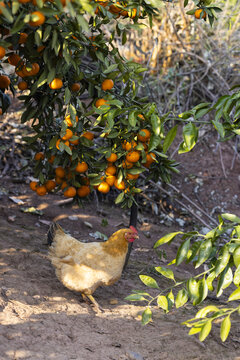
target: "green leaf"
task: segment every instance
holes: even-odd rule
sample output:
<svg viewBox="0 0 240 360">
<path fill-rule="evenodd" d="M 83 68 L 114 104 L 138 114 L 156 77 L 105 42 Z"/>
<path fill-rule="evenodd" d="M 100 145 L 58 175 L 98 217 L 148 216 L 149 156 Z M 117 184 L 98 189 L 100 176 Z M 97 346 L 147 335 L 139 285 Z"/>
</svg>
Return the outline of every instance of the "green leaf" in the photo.
<svg viewBox="0 0 240 360">
<path fill-rule="evenodd" d="M 216 277 L 215 271 L 211 272 L 207 278 L 206 283 L 207 283 L 208 289 L 209 291 L 213 291 L 214 289 L 214 288 L 212 284 L 212 283 Z"/>
<path fill-rule="evenodd" d="M 193 326 L 190 330 L 188 334 L 191 335 L 192 335 L 196 334 L 200 332 L 202 328 L 200 327 L 195 327 Z"/>
<path fill-rule="evenodd" d="M 210 312 L 218 312 L 219 310 L 216 306 L 212 305 L 208 305 L 210 306 L 207 306 L 198 311 L 196 315 L 195 316 L 196 320 L 197 319 L 205 318 Z"/>
<path fill-rule="evenodd" d="M 212 241 L 209 239 L 208 239 L 202 243 L 199 249 L 199 253 L 197 262 L 195 266 L 195 268 L 197 268 L 201 265 L 208 259 L 211 254 L 212 250 Z"/>
<path fill-rule="evenodd" d="M 176 136 L 178 127 L 176 124 L 174 127 L 170 129 L 170 130 L 167 134 L 164 140 L 163 145 L 163 152 L 166 153 L 169 148 L 174 140 Z"/>
<path fill-rule="evenodd" d="M 122 202 L 124 198 L 124 192 L 121 192 L 117 197 L 115 200 L 115 204 L 118 204 Z"/>
<path fill-rule="evenodd" d="M 149 276 L 143 275 L 139 275 L 140 280 L 147 286 L 153 288 L 159 288 L 158 284 L 157 284 L 156 280 Z"/>
<path fill-rule="evenodd" d="M 225 137 L 225 130 L 223 126 L 219 121 L 213 120 L 212 122 L 214 126 L 220 135 L 222 139 L 223 138 Z"/>
<path fill-rule="evenodd" d="M 157 301 L 157 303 L 158 307 L 162 308 L 163 310 L 168 311 L 168 301 L 166 296 L 158 296 Z"/>
<path fill-rule="evenodd" d="M 237 267 L 240 265 L 240 246 L 238 247 L 237 247 L 233 254 L 234 265 Z"/>
<path fill-rule="evenodd" d="M 152 310 L 151 312 L 150 308 L 147 308 L 142 314 L 142 324 L 145 325 L 149 323 L 152 319 Z"/>
<path fill-rule="evenodd" d="M 130 294 L 129 296 L 125 297 L 125 300 L 134 301 L 140 301 L 147 300 L 145 297 L 139 294 Z"/>
<path fill-rule="evenodd" d="M 172 270 L 164 267 L 158 266 L 160 267 L 155 267 L 155 270 L 161 274 L 165 277 L 170 279 L 174 281 L 175 281 L 174 274 Z"/>
<path fill-rule="evenodd" d="M 223 213 L 225 214 L 221 214 L 222 218 L 223 218 L 232 222 L 236 222 L 236 223 L 240 224 L 240 218 L 233 214 L 227 213 Z"/>
<path fill-rule="evenodd" d="M 199 284 L 197 280 L 193 278 L 190 278 L 187 283 L 188 292 L 192 301 L 194 301 L 198 299 L 200 295 L 199 292 Z"/>
<path fill-rule="evenodd" d="M 217 288 L 217 292 L 216 296 L 218 297 L 222 295 L 223 289 L 227 288 L 232 282 L 233 280 L 233 274 L 231 269 L 228 265 L 221 274 L 219 279 Z"/>
<path fill-rule="evenodd" d="M 176 298 L 175 302 L 176 308 L 178 308 L 184 305 L 188 300 L 188 294 L 187 292 L 184 288 L 180 290 L 177 295 Z"/>
<path fill-rule="evenodd" d="M 240 287 L 239 287 L 229 296 L 228 301 L 230 301 L 239 300 L 240 298 Z"/>
<path fill-rule="evenodd" d="M 162 245 L 171 241 L 179 234 L 183 234 L 183 232 L 172 232 L 174 233 L 169 233 L 167 234 L 161 238 L 154 244 L 154 248 L 156 248 L 161 245 Z"/>
<path fill-rule="evenodd" d="M 209 334 L 211 330 L 212 326 L 212 324 L 211 320 L 210 320 L 206 322 L 202 328 L 200 333 L 199 338 L 200 341 L 204 341 Z"/>
<path fill-rule="evenodd" d="M 190 242 L 191 239 L 189 238 L 183 242 L 180 246 L 177 253 L 176 260 L 176 264 L 177 266 L 186 259 L 187 255 L 189 250 Z"/>
<path fill-rule="evenodd" d="M 135 111 L 131 111 L 128 118 L 129 124 L 133 127 L 135 127 L 137 122 L 137 113 Z"/>
<path fill-rule="evenodd" d="M 224 246 L 222 255 L 219 257 L 216 263 L 215 268 L 216 277 L 224 270 L 228 263 L 230 258 L 230 254 L 227 247 L 225 246 Z"/>
<path fill-rule="evenodd" d="M 113 72 L 118 66 L 118 64 L 113 64 L 109 66 L 108 65 L 107 69 L 104 70 L 103 73 L 106 74 Z"/>
<path fill-rule="evenodd" d="M 188 124 L 183 127 L 183 135 L 184 141 L 188 150 L 191 150 L 194 146 L 196 143 L 198 136 L 198 130 L 193 122 L 189 122 Z"/>
<path fill-rule="evenodd" d="M 160 116 L 157 116 L 154 112 L 151 116 L 151 123 L 153 131 L 156 136 L 159 136 L 161 129 L 161 121 L 159 117 Z"/>
<path fill-rule="evenodd" d="M 239 264 L 234 274 L 234 278 L 233 279 L 234 285 L 238 287 L 240 284 L 240 264 Z"/>
<path fill-rule="evenodd" d="M 221 325 L 220 334 L 222 342 L 226 342 L 225 341 L 227 338 L 228 337 L 231 326 L 231 323 L 230 316 L 228 316 L 222 321 Z"/>
</svg>

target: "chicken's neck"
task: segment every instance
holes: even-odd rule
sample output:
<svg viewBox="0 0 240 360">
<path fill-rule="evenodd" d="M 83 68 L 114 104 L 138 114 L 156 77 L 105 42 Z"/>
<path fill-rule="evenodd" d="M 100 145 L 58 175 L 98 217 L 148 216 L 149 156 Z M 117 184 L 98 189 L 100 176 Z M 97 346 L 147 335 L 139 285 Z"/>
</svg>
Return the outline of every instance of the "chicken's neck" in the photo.
<svg viewBox="0 0 240 360">
<path fill-rule="evenodd" d="M 126 254 L 128 250 L 128 243 L 122 234 L 113 234 L 104 244 L 103 242 L 103 247 L 106 252 L 113 256 L 120 256 Z"/>
</svg>

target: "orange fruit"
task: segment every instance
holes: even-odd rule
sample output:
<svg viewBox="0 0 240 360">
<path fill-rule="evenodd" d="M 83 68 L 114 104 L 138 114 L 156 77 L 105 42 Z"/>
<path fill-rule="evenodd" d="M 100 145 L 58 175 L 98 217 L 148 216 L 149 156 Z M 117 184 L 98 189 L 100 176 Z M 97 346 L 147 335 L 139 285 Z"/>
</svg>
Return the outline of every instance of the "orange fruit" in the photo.
<svg viewBox="0 0 240 360">
<path fill-rule="evenodd" d="M 46 187 L 43 185 L 39 186 L 38 186 L 36 190 L 36 192 L 39 196 L 43 196 L 46 195 L 47 191 Z"/>
<path fill-rule="evenodd" d="M 70 143 L 73 145 L 78 145 L 79 143 L 79 139 L 75 139 L 77 140 L 70 140 Z M 76 135 L 76 134 L 75 133 L 75 135 Z"/>
<path fill-rule="evenodd" d="M 129 162 L 135 163 L 136 162 L 140 159 L 140 155 L 138 151 L 130 151 L 126 156 L 126 160 Z"/>
<path fill-rule="evenodd" d="M 117 154 L 113 153 L 111 153 L 111 154 L 107 159 L 108 162 L 115 162 L 118 158 Z"/>
<path fill-rule="evenodd" d="M 97 108 L 103 106 L 101 105 L 105 105 L 107 102 L 105 99 L 101 98 L 97 100 L 95 104 L 95 105 Z"/>
<path fill-rule="evenodd" d="M 70 115 L 68 115 L 65 117 L 65 121 L 66 121 L 68 126 L 72 127 L 73 125 L 72 121 L 71 120 Z M 79 119 L 77 115 L 76 117 L 76 122 L 77 124 Z"/>
<path fill-rule="evenodd" d="M 143 115 L 142 114 L 138 114 L 138 117 L 143 120 L 145 119 Z"/>
<path fill-rule="evenodd" d="M 4 2 L 2 1 L 1 0 L 0 5 L 5 8 L 6 6 Z M 0 8 L 0 16 L 2 14 L 2 10 Z"/>
<path fill-rule="evenodd" d="M 20 81 L 18 84 L 18 89 L 21 90 L 26 90 L 28 87 L 28 85 L 26 81 Z"/>
<path fill-rule="evenodd" d="M 205 11 L 201 9 L 197 9 L 194 14 L 194 15 L 196 19 L 201 19 L 199 18 L 205 19 L 207 14 L 206 13 Z M 202 17 L 201 18 L 202 11 L 203 13 Z"/>
<path fill-rule="evenodd" d="M 31 181 L 29 185 L 30 185 L 31 190 L 36 191 L 36 190 L 38 186 L 38 182 L 34 181 Z"/>
<path fill-rule="evenodd" d="M 56 182 L 53 180 L 48 180 L 45 184 L 45 186 L 48 192 L 53 191 L 56 186 Z"/>
<path fill-rule="evenodd" d="M 75 196 L 77 192 L 75 187 L 71 187 L 73 186 L 70 187 L 66 190 L 65 190 L 63 194 L 65 197 L 69 197 L 70 198 Z"/>
<path fill-rule="evenodd" d="M 83 173 L 87 171 L 88 170 L 88 166 L 86 162 L 82 161 L 84 162 L 78 162 L 78 164 L 76 168 L 75 167 L 75 171 L 79 173 Z"/>
<path fill-rule="evenodd" d="M 106 79 L 102 82 L 101 87 L 103 88 L 101 89 L 105 91 L 110 90 L 113 88 L 114 84 L 114 83 L 112 79 Z"/>
<path fill-rule="evenodd" d="M 65 176 L 65 170 L 60 166 L 55 169 L 55 173 L 57 177 L 62 178 Z"/>
<path fill-rule="evenodd" d="M 107 175 L 105 179 L 106 183 L 110 186 L 113 186 L 116 179 L 117 178 L 113 175 L 109 175 L 108 176 Z"/>
<path fill-rule="evenodd" d="M 149 139 L 151 135 L 150 131 L 147 129 L 141 129 L 137 136 L 138 140 L 142 142 L 147 142 Z"/>
<path fill-rule="evenodd" d="M 103 181 L 97 186 L 97 190 L 100 192 L 105 194 L 109 192 L 110 191 L 110 187 L 108 183 L 104 181 Z"/>
<path fill-rule="evenodd" d="M 38 46 L 37 51 L 39 53 L 41 53 L 45 48 L 45 47 L 43 44 L 42 46 Z"/>
<path fill-rule="evenodd" d="M 18 2 L 24 4 L 30 2 L 32 0 L 18 0 Z"/>
<path fill-rule="evenodd" d="M 39 153 L 36 153 L 34 158 L 36 161 L 43 160 L 45 156 L 44 155 L 42 152 L 37 152 Z"/>
<path fill-rule="evenodd" d="M 61 139 L 58 139 L 56 143 L 56 147 L 59 151 L 60 149 L 60 147 L 59 146 L 61 142 Z"/>
<path fill-rule="evenodd" d="M 91 132 L 87 131 L 83 133 L 82 136 L 86 138 L 87 138 L 87 139 L 92 141 L 94 138 L 94 134 Z"/>
<path fill-rule="evenodd" d="M 57 78 L 53 79 L 51 83 L 49 85 L 50 88 L 54 90 L 62 88 L 63 84 L 62 80 L 60 78 Z"/>
<path fill-rule="evenodd" d="M 8 76 L 4 75 L 0 75 L 0 88 L 8 88 L 8 87 L 10 84 L 10 80 Z"/>
<path fill-rule="evenodd" d="M 111 165 L 107 167 L 105 171 L 106 175 L 115 175 L 117 170 L 116 166 L 112 165 Z"/>
<path fill-rule="evenodd" d="M 124 149 L 128 151 L 129 151 L 136 147 L 137 145 L 137 143 L 133 140 L 130 142 L 129 142 L 125 140 L 124 143 Z"/>
<path fill-rule="evenodd" d="M 35 75 L 39 72 L 40 68 L 39 64 L 37 63 L 33 63 L 32 66 L 31 75 Z"/>
<path fill-rule="evenodd" d="M 0 115 L 2 115 L 2 112 L 3 114 L 2 108 L 0 108 Z"/>
<path fill-rule="evenodd" d="M 52 154 L 48 160 L 49 163 L 52 164 L 53 164 L 55 158 L 54 154 L 53 156 Z"/>
<path fill-rule="evenodd" d="M 0 46 L 0 59 L 1 59 L 5 56 L 6 52 L 5 48 L 2 46 Z"/>
<path fill-rule="evenodd" d="M 134 164 L 133 163 L 126 160 L 125 159 L 122 163 L 122 167 L 128 169 L 132 168 Z"/>
<path fill-rule="evenodd" d="M 12 54 L 8 57 L 8 61 L 10 65 L 17 66 L 19 62 L 21 59 L 21 57 L 17 54 Z"/>
<path fill-rule="evenodd" d="M 127 173 L 126 178 L 126 180 L 136 180 L 139 176 L 139 174 L 133 174 Z"/>
<path fill-rule="evenodd" d="M 81 87 L 79 83 L 73 83 L 71 86 L 71 91 L 76 92 L 78 92 L 79 91 Z"/>
<path fill-rule="evenodd" d="M 19 39 L 18 42 L 19 44 L 23 44 L 26 43 L 28 36 L 28 34 L 26 33 L 20 33 Z"/>
<path fill-rule="evenodd" d="M 61 183 L 62 185 L 63 180 L 64 179 L 58 176 L 56 176 L 55 179 L 56 184 L 60 185 Z"/>
<path fill-rule="evenodd" d="M 132 18 L 136 17 L 137 13 L 137 9 L 135 8 L 132 9 L 128 11 L 128 15 L 131 19 Z"/>
<path fill-rule="evenodd" d="M 88 185 L 84 185 L 80 187 L 79 187 L 77 191 L 78 196 L 81 197 L 85 197 L 89 195 L 91 190 L 90 191 L 90 187 Z"/>
<path fill-rule="evenodd" d="M 68 183 L 65 181 L 64 180 L 61 184 L 61 189 L 64 190 L 67 186 L 68 188 Z"/>
<path fill-rule="evenodd" d="M 119 190 L 124 190 L 125 188 L 125 184 L 123 180 L 119 183 L 118 184 L 118 180 L 117 178 L 114 182 L 114 186 Z"/>
<path fill-rule="evenodd" d="M 41 26 L 45 21 L 45 17 L 43 13 L 39 11 L 33 11 L 35 12 L 31 13 L 32 19 L 29 23 L 29 25 L 34 27 Z"/>
<path fill-rule="evenodd" d="M 151 152 L 147 154 L 146 157 L 147 162 L 154 163 L 152 162 L 156 161 L 156 155 L 153 153 Z"/>
<path fill-rule="evenodd" d="M 62 137 L 62 140 L 67 140 L 72 139 L 70 138 L 74 135 L 73 134 L 72 130 L 71 130 L 67 128 L 66 131 L 65 135 Z"/>
</svg>

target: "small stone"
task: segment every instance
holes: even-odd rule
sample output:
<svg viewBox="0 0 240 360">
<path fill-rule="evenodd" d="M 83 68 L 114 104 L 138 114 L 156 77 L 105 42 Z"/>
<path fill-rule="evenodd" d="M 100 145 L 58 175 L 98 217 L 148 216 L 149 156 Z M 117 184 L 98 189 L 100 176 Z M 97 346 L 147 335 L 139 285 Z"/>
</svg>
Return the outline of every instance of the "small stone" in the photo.
<svg viewBox="0 0 240 360">
<path fill-rule="evenodd" d="M 74 215 L 73 216 L 69 216 L 68 219 L 73 221 L 77 221 L 78 219 L 78 217 Z"/>
<path fill-rule="evenodd" d="M 113 305 L 117 305 L 118 304 L 118 300 L 116 299 L 110 299 L 109 302 L 109 304 Z"/>
<path fill-rule="evenodd" d="M 144 360 L 144 358 L 140 354 L 133 351 L 127 351 L 126 354 L 128 356 L 129 360 Z"/>
</svg>

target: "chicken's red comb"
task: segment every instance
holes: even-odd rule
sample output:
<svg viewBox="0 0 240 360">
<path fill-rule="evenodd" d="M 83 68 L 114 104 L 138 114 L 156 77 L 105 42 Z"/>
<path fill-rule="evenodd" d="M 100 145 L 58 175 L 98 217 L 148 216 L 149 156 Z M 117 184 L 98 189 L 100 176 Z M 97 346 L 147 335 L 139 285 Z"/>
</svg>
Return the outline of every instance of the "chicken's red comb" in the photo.
<svg viewBox="0 0 240 360">
<path fill-rule="evenodd" d="M 133 226 L 131 224 L 130 228 L 135 234 L 139 234 L 138 233 L 137 229 Z"/>
</svg>

